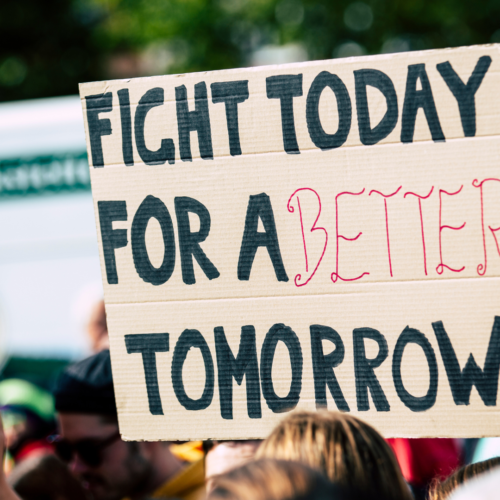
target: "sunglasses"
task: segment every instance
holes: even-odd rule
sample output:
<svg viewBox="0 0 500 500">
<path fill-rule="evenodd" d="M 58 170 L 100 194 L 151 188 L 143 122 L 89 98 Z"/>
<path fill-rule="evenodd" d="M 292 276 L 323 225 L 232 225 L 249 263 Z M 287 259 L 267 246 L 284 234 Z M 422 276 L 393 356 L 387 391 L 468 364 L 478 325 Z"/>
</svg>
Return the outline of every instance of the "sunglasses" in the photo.
<svg viewBox="0 0 500 500">
<path fill-rule="evenodd" d="M 107 438 L 102 440 L 96 439 L 83 439 L 73 443 L 61 437 L 57 436 L 51 440 L 54 446 L 56 454 L 62 461 L 67 463 L 71 462 L 75 454 L 79 457 L 81 461 L 90 467 L 98 467 L 102 464 L 103 458 L 102 453 L 104 449 L 112 444 L 120 438 L 120 433 L 117 431 L 116 433 Z"/>
</svg>

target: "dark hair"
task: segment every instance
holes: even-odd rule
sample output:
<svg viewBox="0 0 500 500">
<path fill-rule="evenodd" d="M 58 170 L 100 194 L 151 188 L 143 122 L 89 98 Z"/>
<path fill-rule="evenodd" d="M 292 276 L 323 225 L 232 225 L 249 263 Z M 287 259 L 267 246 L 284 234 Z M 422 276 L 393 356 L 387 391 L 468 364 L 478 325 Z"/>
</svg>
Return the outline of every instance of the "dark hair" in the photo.
<svg viewBox="0 0 500 500">
<path fill-rule="evenodd" d="M 448 498 L 458 487 L 479 475 L 480 475 L 500 465 L 500 457 L 496 457 L 491 459 L 476 463 L 467 465 L 457 470 L 446 479 L 442 481 L 436 479 L 431 486 L 429 494 L 429 500 L 443 500 Z"/>
<path fill-rule="evenodd" d="M 99 417 L 102 424 L 107 425 L 114 425 L 118 426 L 118 416 L 114 414 L 100 414 Z"/>
<path fill-rule="evenodd" d="M 318 471 L 297 462 L 267 459 L 260 459 L 231 470 L 226 473 L 213 477 L 213 490 L 207 495 L 207 500 L 350 500 L 356 498 L 345 491 L 334 485 Z"/>
<path fill-rule="evenodd" d="M 109 350 L 104 350 L 79 362 L 69 365 L 58 377 L 54 391 L 55 407 L 58 412 L 106 415 L 115 416 L 117 415 Z"/>
</svg>

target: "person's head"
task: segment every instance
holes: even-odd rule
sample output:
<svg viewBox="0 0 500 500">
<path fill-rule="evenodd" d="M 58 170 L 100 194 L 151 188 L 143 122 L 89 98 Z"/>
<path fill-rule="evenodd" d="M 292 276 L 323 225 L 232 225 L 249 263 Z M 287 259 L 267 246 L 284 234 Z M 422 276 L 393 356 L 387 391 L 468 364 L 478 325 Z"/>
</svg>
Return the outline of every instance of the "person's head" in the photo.
<svg viewBox="0 0 500 500">
<path fill-rule="evenodd" d="M 500 467 L 500 457 L 496 457 L 491 459 L 476 463 L 467 465 L 457 470 L 446 479 L 442 481 L 436 480 L 431 486 L 429 494 L 429 500 L 444 500 L 449 498 L 455 490 L 468 481 L 496 467 Z"/>
<path fill-rule="evenodd" d="M 213 477 L 213 487 L 206 500 L 347 500 L 351 498 L 339 488 L 330 483 L 321 473 L 298 462 L 268 459 L 260 459 L 245 464 L 220 475 Z"/>
<path fill-rule="evenodd" d="M 0 382 L 0 413 L 3 420 L 7 449 L 16 463 L 35 453 L 39 453 L 44 446 L 49 450 L 49 446 L 41 442 L 47 436 L 54 433 L 56 428 L 53 398 L 51 394 L 27 381 L 19 379 L 8 379 Z"/>
<path fill-rule="evenodd" d="M 298 461 L 320 470 L 333 482 L 349 487 L 354 487 L 362 491 L 375 493 L 388 499 L 403 499 L 412 498 L 409 489 L 405 482 L 396 459 L 388 444 L 374 428 L 357 418 L 344 413 L 324 411 L 315 412 L 293 412 L 281 422 L 261 445 L 255 457 Z"/>
<path fill-rule="evenodd" d="M 238 441 L 204 441 L 204 450 L 206 454 L 205 459 L 205 475 L 207 491 L 212 490 L 212 478 L 237 467 L 253 459 L 256 451 L 261 441 L 259 440 L 242 440 Z"/>
<path fill-rule="evenodd" d="M 59 457 L 68 463 L 71 471 L 91 493 L 95 500 L 118 500 L 124 497 L 149 493 L 171 475 L 178 470 L 179 462 L 173 457 L 164 443 L 154 442 L 123 442 L 119 433 L 109 351 L 105 350 L 70 366 L 62 373 L 57 382 L 55 392 L 55 405 L 58 412 L 61 435 L 55 442 L 56 450 Z"/>
<path fill-rule="evenodd" d="M 109 339 L 107 325 L 107 321 L 104 301 L 102 300 L 96 303 L 92 309 L 87 326 L 87 331 L 90 339 L 92 352 L 97 352 L 109 348 Z"/>
</svg>

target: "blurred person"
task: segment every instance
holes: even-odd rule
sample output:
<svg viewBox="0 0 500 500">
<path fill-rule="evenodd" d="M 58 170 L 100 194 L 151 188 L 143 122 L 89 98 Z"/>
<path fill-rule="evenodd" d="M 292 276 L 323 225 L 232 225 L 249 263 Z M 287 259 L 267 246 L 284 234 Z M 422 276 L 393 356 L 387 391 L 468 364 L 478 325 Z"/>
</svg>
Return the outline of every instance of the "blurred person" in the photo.
<svg viewBox="0 0 500 500">
<path fill-rule="evenodd" d="M 0 411 L 3 421 L 6 446 L 12 466 L 17 464 L 24 460 L 32 457 L 54 453 L 53 447 L 47 440 L 48 436 L 55 433 L 56 429 L 54 402 L 50 393 L 24 380 L 16 379 L 8 379 L 0 382 Z"/>
<path fill-rule="evenodd" d="M 346 487 L 359 489 L 363 493 L 394 500 L 408 500 L 412 498 L 410 490 L 404 479 L 394 454 L 384 439 L 373 427 L 353 416 L 344 413 L 323 410 L 316 412 L 295 412 L 288 415 L 262 443 L 257 452 L 256 457 L 298 461 L 320 470 L 333 482 Z"/>
<path fill-rule="evenodd" d="M 497 467 L 474 478 L 462 485 L 454 492 L 453 492 L 449 498 L 451 500 L 497 500 L 499 496 L 500 484 L 500 468 Z"/>
<path fill-rule="evenodd" d="M 463 465 L 463 453 L 459 445 L 459 440 L 446 438 L 423 438 L 419 439 L 399 438 L 387 439 L 397 459 L 405 479 L 411 486 L 416 498 L 425 499 L 429 487 L 434 478 L 447 478 L 454 470 Z"/>
<path fill-rule="evenodd" d="M 207 500 L 349 500 L 361 497 L 352 495 L 329 482 L 320 472 L 298 462 L 268 459 L 261 459 L 246 464 L 223 474 L 213 477 L 213 490 L 207 495 Z"/>
<path fill-rule="evenodd" d="M 248 462 L 253 459 L 257 449 L 262 441 L 259 440 L 243 440 L 239 441 L 204 441 L 203 446 L 206 454 L 205 459 L 205 476 L 207 493 L 212 490 L 213 477 L 229 471 Z"/>
<path fill-rule="evenodd" d="M 449 498 L 455 490 L 472 479 L 500 466 L 500 457 L 464 466 L 456 471 L 444 481 L 435 480 L 432 485 L 429 494 L 428 500 L 444 500 Z"/>
<path fill-rule="evenodd" d="M 8 477 L 8 483 L 19 496 L 24 500 L 88 500 L 86 493 L 79 482 L 72 476 L 66 465 L 53 455 L 43 455 L 26 459 L 22 463 L 15 467 Z"/>
<path fill-rule="evenodd" d="M 0 467 L 0 500 L 21 500 L 8 483 L 5 472 L 3 467 Z M 5 436 L 1 417 L 0 420 L 0 457 L 4 458 L 6 449 L 5 442 Z"/>
<path fill-rule="evenodd" d="M 104 299 L 96 303 L 92 309 L 87 327 L 87 331 L 91 344 L 91 350 L 95 353 L 109 348 L 109 339 Z"/>
<path fill-rule="evenodd" d="M 67 368 L 58 379 L 55 390 L 55 404 L 60 424 L 61 436 L 55 440 L 56 451 L 59 457 L 69 465 L 71 471 L 95 500 L 119 500 L 125 497 L 135 500 L 147 497 L 158 498 L 174 497 L 184 500 L 197 500 L 204 497 L 204 468 L 203 459 L 189 465 L 172 453 L 167 442 L 124 442 L 119 433 L 109 351 L 104 350 Z"/>
</svg>

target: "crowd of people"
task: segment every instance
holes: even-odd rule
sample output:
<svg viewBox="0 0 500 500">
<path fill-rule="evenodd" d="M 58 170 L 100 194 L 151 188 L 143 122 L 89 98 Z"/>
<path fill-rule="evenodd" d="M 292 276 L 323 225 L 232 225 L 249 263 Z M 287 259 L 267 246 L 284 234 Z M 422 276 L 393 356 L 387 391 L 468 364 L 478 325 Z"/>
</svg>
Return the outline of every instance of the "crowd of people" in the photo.
<svg viewBox="0 0 500 500">
<path fill-rule="evenodd" d="M 59 376 L 52 395 L 24 381 L 8 380 L 0 383 L 0 406 L 4 427 L 0 426 L 0 454 L 9 453 L 0 474 L 0 500 L 140 500 L 150 498 L 188 500 L 357 500 L 369 499 L 392 500 L 441 500 L 494 499 L 500 494 L 500 457 L 473 463 L 470 442 L 447 439 L 385 439 L 371 425 L 348 413 L 323 410 L 315 412 L 295 411 L 288 413 L 267 438 L 261 441 L 149 442 L 123 441 L 119 431 L 103 306 L 98 305 L 88 328 L 97 353 L 69 366 Z"/>
</svg>

